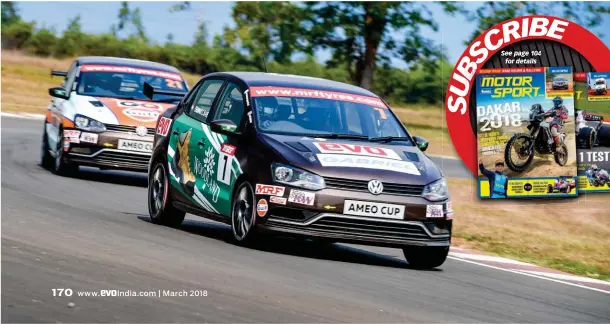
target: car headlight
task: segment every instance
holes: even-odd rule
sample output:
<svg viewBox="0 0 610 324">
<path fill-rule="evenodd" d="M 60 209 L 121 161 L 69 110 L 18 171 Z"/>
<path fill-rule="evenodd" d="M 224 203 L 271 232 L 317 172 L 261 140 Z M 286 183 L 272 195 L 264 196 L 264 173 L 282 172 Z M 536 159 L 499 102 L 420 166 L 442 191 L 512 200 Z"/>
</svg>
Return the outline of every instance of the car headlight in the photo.
<svg viewBox="0 0 610 324">
<path fill-rule="evenodd" d="M 423 193 L 423 197 L 431 201 L 440 201 L 449 198 L 449 194 L 447 184 L 444 177 L 440 179 L 425 186 Z"/>
<path fill-rule="evenodd" d="M 76 128 L 88 131 L 95 132 L 102 132 L 106 131 L 106 128 L 104 124 L 94 119 L 81 115 L 76 115 L 74 121 Z"/>
<path fill-rule="evenodd" d="M 273 181 L 284 184 L 303 188 L 311 190 L 320 190 L 325 188 L 325 183 L 323 178 L 315 174 L 290 166 L 277 163 L 273 163 L 271 167 Z"/>
</svg>

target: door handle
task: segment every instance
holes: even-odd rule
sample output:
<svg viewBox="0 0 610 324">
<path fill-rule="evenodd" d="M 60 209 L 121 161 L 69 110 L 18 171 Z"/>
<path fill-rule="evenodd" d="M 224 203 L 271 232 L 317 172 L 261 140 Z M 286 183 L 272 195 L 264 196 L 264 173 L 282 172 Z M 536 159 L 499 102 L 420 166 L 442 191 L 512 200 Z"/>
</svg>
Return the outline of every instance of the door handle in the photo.
<svg viewBox="0 0 610 324">
<path fill-rule="evenodd" d="M 176 136 L 179 135 L 179 130 L 175 129 L 173 131 L 172 129 L 172 134 Z"/>
<path fill-rule="evenodd" d="M 203 138 L 201 139 L 197 142 L 198 146 L 203 146 L 201 147 L 205 146 L 205 142 Z"/>
</svg>

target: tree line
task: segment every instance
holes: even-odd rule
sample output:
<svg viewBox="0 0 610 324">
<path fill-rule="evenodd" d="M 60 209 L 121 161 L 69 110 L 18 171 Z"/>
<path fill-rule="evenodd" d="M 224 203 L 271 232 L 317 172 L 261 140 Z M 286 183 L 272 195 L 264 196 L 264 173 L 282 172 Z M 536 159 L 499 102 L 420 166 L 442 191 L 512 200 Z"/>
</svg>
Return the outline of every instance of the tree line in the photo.
<svg viewBox="0 0 610 324">
<path fill-rule="evenodd" d="M 462 15 L 477 25 L 469 39 L 463 40 L 466 44 L 484 30 L 506 19 L 525 14 L 545 14 L 561 16 L 588 27 L 599 26 L 610 12 L 608 3 L 568 2 L 490 2 L 478 3 L 476 9 L 466 9 L 461 3 L 449 2 L 424 3 L 418 2 L 236 2 L 231 10 L 235 28 L 225 27 L 222 33 L 213 35 L 211 43 L 204 23 L 199 25 L 191 44 L 177 44 L 169 33 L 164 44 L 152 43 L 147 36 L 139 8 L 122 1 L 115 23 L 110 26 L 108 33 L 96 34 L 83 33 L 80 16 L 70 19 L 63 33 L 21 18 L 17 4 L 13 2 L 2 2 L 2 48 L 21 50 L 33 55 L 62 58 L 84 55 L 96 55 L 143 59 L 172 65 L 184 71 L 201 75 L 218 71 L 262 71 L 264 56 L 270 71 L 325 78 L 357 85 L 375 92 L 394 104 L 416 103 L 435 104 L 443 101 L 446 85 L 453 67 L 448 61 L 443 46 L 424 36 L 424 29 L 438 30 L 438 17 L 433 16 L 433 8 L 450 15 Z M 190 2 L 179 2 L 168 8 L 168 13 L 192 10 Z M 330 51 L 332 57 L 326 62 L 318 62 L 313 54 L 321 49 Z M 392 62 L 401 61 L 406 68 L 394 68 Z"/>
</svg>

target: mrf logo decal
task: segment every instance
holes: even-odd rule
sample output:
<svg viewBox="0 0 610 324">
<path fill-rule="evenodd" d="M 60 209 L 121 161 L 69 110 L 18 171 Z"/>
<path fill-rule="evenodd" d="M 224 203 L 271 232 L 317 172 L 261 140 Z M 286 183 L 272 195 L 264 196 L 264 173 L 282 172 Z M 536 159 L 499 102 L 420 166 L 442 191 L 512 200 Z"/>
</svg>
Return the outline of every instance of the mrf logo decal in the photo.
<svg viewBox="0 0 610 324">
<path fill-rule="evenodd" d="M 284 194 L 285 188 L 280 186 L 267 185 L 263 184 L 257 184 L 256 186 L 256 190 L 255 194 L 260 195 L 283 196 Z"/>
<path fill-rule="evenodd" d="M 230 156 L 234 156 L 236 148 L 237 147 L 227 144 L 223 143 L 221 148 L 221 152 L 226 154 Z"/>
<path fill-rule="evenodd" d="M 168 133 L 171 125 L 172 120 L 168 118 L 162 117 L 159 121 L 158 123 L 157 130 L 156 129 L 157 134 L 163 136 L 167 136 Z"/>
<path fill-rule="evenodd" d="M 338 143 L 324 143 L 314 142 L 314 145 L 319 149 L 320 153 L 337 154 L 342 154 L 362 156 L 368 156 L 373 157 L 384 158 L 396 160 L 402 160 L 399 156 L 394 150 L 386 148 L 372 146 L 352 144 Z"/>
</svg>

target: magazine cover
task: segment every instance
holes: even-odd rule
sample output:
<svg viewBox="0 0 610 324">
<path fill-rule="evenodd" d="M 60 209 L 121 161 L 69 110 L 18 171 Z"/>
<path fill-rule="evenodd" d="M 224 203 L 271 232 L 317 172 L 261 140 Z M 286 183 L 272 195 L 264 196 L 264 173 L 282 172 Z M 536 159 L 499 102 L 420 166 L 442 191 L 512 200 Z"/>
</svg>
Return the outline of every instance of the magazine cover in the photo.
<svg viewBox="0 0 610 324">
<path fill-rule="evenodd" d="M 592 73 L 575 73 L 575 92 L 577 153 L 578 165 L 578 192 L 610 192 L 610 181 L 609 177 L 610 165 L 610 95 L 608 95 L 607 85 L 610 80 L 610 73 L 590 72 Z"/>
<path fill-rule="evenodd" d="M 477 131 L 479 167 L 479 198 L 523 198 L 573 196 L 577 195 L 577 181 L 576 147 L 574 121 L 574 81 L 571 67 L 543 67 L 539 68 L 510 68 L 481 70 L 476 79 Z"/>
</svg>

